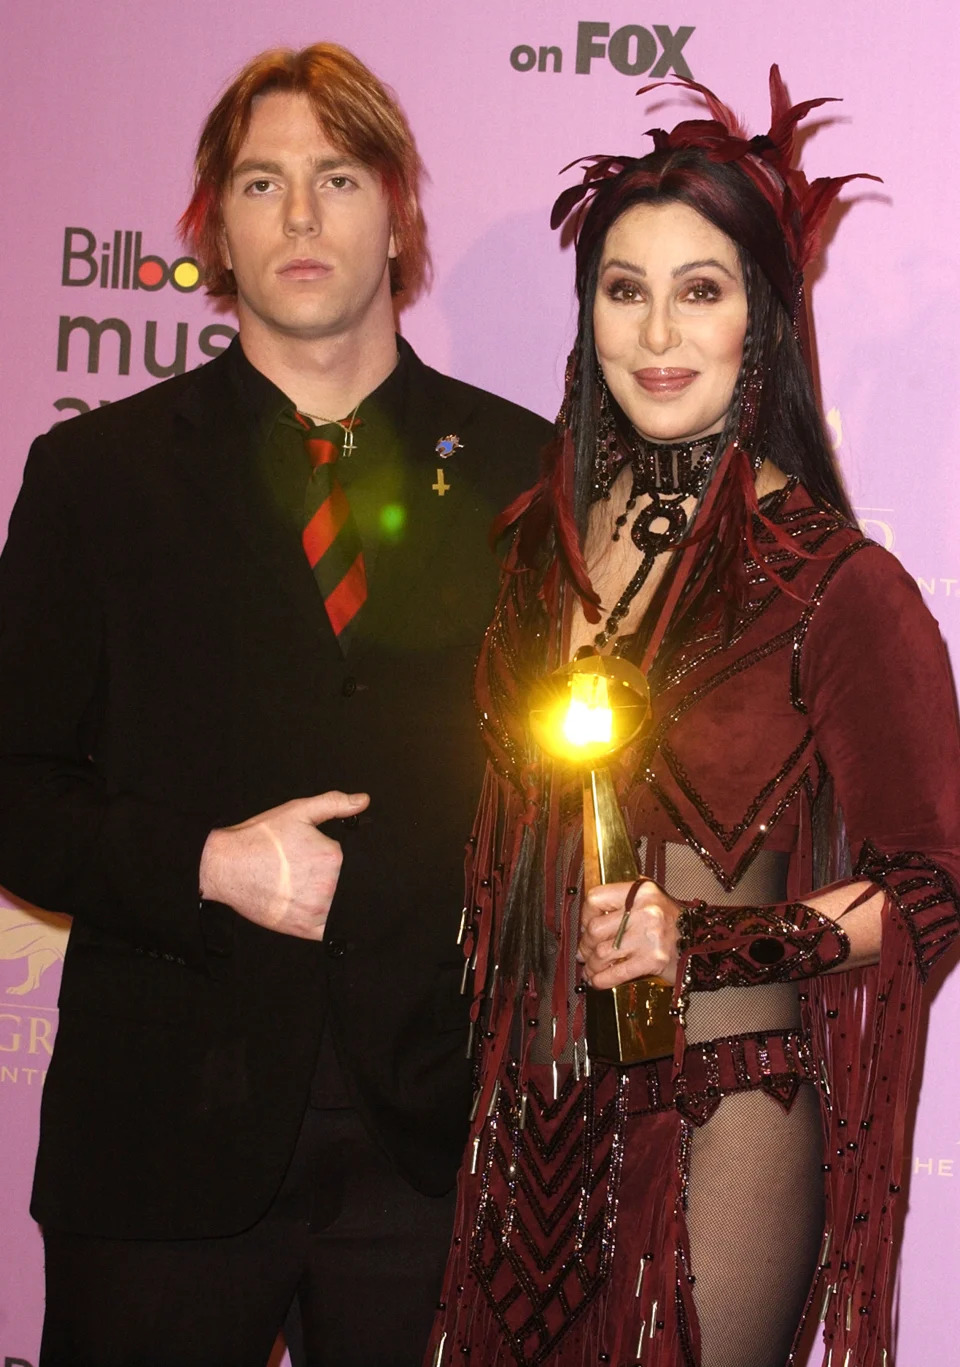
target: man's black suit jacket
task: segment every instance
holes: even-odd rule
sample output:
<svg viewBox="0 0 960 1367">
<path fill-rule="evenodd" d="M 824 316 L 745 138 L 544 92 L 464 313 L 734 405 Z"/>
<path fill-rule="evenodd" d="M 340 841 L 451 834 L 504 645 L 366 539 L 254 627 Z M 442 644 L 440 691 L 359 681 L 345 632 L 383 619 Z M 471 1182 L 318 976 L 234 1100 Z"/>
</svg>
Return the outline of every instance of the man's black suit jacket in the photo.
<svg viewBox="0 0 960 1367">
<path fill-rule="evenodd" d="M 342 658 L 302 549 L 265 497 L 251 450 L 251 424 L 231 382 L 226 358 L 65 424 L 36 440 L 0 563 L 0 883 L 29 901 L 75 918 L 63 971 L 59 1033 L 45 1088 L 32 1213 L 44 1225 L 111 1237 L 201 1237 L 240 1231 L 263 1214 L 279 1185 L 300 1125 L 325 1019 L 363 1114 L 402 1174 L 427 1194 L 452 1186 L 469 1107 L 461 952 L 455 944 L 462 903 L 462 860 L 483 764 L 472 706 L 471 672 L 496 591 L 497 565 L 485 541 L 491 519 L 532 477 L 549 425 L 526 410 L 435 372 L 412 356 L 395 457 L 395 501 L 406 513 L 401 535 L 379 547 L 355 648 Z M 198 898 L 198 866 L 206 834 L 293 798 L 333 789 L 370 792 L 370 809 L 354 828 L 334 822 L 345 860 L 323 944 L 279 935 Z M 463 448 L 441 461 L 435 444 L 455 434 Z"/>
</svg>

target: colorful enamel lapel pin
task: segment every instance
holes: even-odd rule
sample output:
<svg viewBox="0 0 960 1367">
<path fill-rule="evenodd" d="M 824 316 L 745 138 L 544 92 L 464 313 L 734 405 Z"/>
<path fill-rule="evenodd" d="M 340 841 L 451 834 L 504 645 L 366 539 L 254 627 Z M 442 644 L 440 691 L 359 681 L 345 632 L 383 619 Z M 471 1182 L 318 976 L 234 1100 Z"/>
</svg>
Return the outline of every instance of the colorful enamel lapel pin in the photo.
<svg viewBox="0 0 960 1367">
<path fill-rule="evenodd" d="M 450 434 L 439 439 L 434 449 L 441 459 L 446 459 L 457 451 L 463 449 L 463 445 L 456 434 Z M 442 498 L 451 486 L 446 480 L 441 467 L 437 467 L 437 481 L 430 487 Z"/>
</svg>

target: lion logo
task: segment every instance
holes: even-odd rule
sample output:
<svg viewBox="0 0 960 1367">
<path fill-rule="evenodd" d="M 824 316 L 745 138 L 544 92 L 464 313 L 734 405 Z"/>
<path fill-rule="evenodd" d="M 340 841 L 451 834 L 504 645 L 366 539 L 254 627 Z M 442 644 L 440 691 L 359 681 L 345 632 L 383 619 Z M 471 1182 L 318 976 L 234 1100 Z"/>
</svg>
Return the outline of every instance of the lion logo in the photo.
<svg viewBox="0 0 960 1367">
<path fill-rule="evenodd" d="M 40 984 L 42 976 L 50 966 L 63 959 L 70 926 L 70 918 L 60 914 L 46 912 L 26 905 L 13 906 L 0 903 L 0 961 L 24 960 L 25 978 L 7 989 L 8 994 L 20 996 L 34 991 Z"/>
</svg>

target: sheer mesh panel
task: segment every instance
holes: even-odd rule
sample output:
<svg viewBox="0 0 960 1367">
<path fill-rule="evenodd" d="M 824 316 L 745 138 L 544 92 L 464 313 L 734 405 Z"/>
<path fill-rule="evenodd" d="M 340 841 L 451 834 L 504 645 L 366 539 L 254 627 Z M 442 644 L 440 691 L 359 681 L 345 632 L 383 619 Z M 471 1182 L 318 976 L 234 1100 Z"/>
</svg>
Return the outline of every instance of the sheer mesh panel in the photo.
<svg viewBox="0 0 960 1367">
<path fill-rule="evenodd" d="M 789 1113 L 761 1090 L 727 1096 L 706 1126 L 692 1130 L 687 1221 L 692 1271 L 696 1278 L 693 1291 L 702 1337 L 701 1367 L 784 1367 L 814 1272 L 823 1229 L 822 1150 L 818 1098 L 812 1085 L 802 1084 Z"/>
</svg>

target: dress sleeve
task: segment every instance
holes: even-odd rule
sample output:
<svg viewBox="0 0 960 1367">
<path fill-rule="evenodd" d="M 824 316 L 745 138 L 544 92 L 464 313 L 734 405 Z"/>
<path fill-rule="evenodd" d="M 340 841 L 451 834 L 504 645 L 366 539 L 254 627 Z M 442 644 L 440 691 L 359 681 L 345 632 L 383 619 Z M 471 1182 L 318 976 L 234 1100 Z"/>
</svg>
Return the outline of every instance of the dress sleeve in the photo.
<svg viewBox="0 0 960 1367">
<path fill-rule="evenodd" d="M 228 910 L 199 904 L 198 871 L 203 845 L 213 823 L 208 815 L 109 789 L 96 760 L 105 697 L 109 689 L 109 644 L 99 582 L 97 535 L 70 455 L 45 436 L 33 446 L 0 561 L 0 884 L 33 904 L 70 915 L 87 926 L 130 943 L 139 951 L 201 966 L 226 952 Z"/>
<path fill-rule="evenodd" d="M 906 924 L 923 977 L 960 929 L 957 888 L 960 881 L 960 733 L 950 668 L 938 625 L 923 602 L 918 587 L 891 554 L 870 544 L 847 559 L 824 588 L 802 643 L 799 678 L 803 703 L 809 714 L 818 750 L 833 779 L 854 862 L 854 875 L 881 885 Z"/>
</svg>

